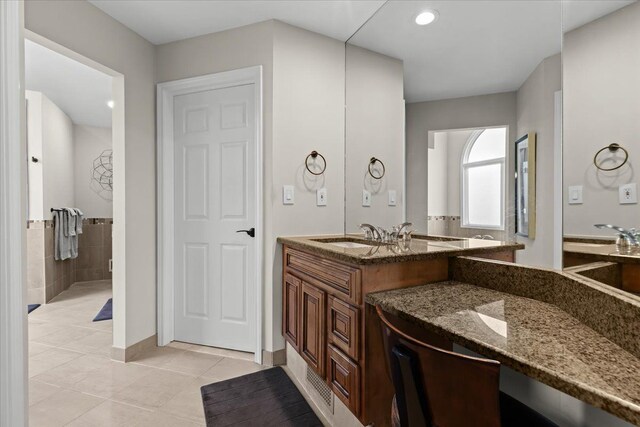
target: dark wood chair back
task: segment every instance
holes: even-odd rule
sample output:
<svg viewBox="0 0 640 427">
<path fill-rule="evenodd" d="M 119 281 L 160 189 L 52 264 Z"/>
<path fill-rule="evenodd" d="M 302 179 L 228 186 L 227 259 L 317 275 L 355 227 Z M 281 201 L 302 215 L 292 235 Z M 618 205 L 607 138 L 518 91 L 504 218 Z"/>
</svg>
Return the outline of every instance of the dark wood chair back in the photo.
<svg viewBox="0 0 640 427">
<path fill-rule="evenodd" d="M 381 320 L 384 343 L 388 368 L 395 389 L 398 416 L 402 427 L 501 427 L 499 384 L 500 362 L 466 356 L 437 348 L 413 338 L 398 330 L 385 316 L 381 308 L 377 305 L 376 310 Z"/>
</svg>

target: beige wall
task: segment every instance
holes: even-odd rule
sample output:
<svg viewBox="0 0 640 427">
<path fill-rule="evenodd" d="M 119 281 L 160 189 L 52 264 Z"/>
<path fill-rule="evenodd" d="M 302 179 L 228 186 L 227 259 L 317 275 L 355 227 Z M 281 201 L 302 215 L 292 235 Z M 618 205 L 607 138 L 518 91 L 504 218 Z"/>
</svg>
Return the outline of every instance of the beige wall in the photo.
<svg viewBox="0 0 640 427">
<path fill-rule="evenodd" d="M 271 200 L 273 200 L 271 242 L 267 241 L 265 253 L 266 270 L 265 275 L 267 313 L 273 316 L 267 323 L 271 325 L 271 330 L 266 330 L 267 351 L 284 348 L 284 341 L 281 334 L 282 290 L 282 255 L 275 242 L 276 236 L 343 233 L 344 223 L 344 124 L 345 46 L 342 42 L 275 21 L 274 25 L 273 88 L 273 168 Z M 325 156 L 328 165 L 325 173 L 317 178 L 305 171 L 304 160 L 313 149 Z M 295 205 L 282 206 L 282 187 L 287 183 L 295 186 Z M 316 207 L 316 190 L 323 187 L 327 188 L 327 206 Z"/>
<path fill-rule="evenodd" d="M 637 182 L 638 157 L 640 149 L 640 3 L 635 3 L 566 34 L 563 49 L 563 140 L 564 160 L 563 164 L 564 182 L 564 235 L 613 236 L 612 231 L 598 230 L 592 226 L 596 223 L 609 223 L 629 228 L 640 226 L 640 204 L 620 205 L 618 199 L 618 186 L 628 183 Z M 629 164 L 614 172 L 599 172 L 593 164 L 593 156 L 601 148 L 614 142 L 619 143 L 629 151 Z M 567 186 L 583 185 L 583 205 L 568 205 Z"/>
<path fill-rule="evenodd" d="M 35 163 L 31 161 L 32 157 L 42 160 L 43 156 L 42 137 L 42 92 L 28 91 L 25 91 L 25 98 L 27 102 L 27 150 L 28 202 L 28 220 L 44 220 L 43 175 L 42 161 Z"/>
<path fill-rule="evenodd" d="M 267 21 L 261 23 L 158 46 L 157 51 L 157 70 L 159 82 L 167 81 L 257 65 L 263 66 L 264 176 L 263 186 L 265 206 L 264 291 L 264 348 L 271 351 L 285 347 L 281 332 L 281 254 L 276 242 L 277 236 L 286 235 L 342 232 L 344 211 L 343 167 L 344 149 L 344 43 L 276 21 Z M 304 172 L 304 159 L 314 149 L 325 155 L 328 163 L 327 172 L 316 180 Z M 282 206 L 282 185 L 295 185 L 295 205 Z M 328 206 L 317 208 L 315 190 L 326 186 L 328 193 Z"/>
<path fill-rule="evenodd" d="M 448 202 L 448 211 L 447 215 L 461 216 L 460 201 L 461 196 L 460 191 L 461 185 L 460 181 L 461 175 L 461 165 L 464 149 L 473 131 L 448 132 L 448 150 L 447 167 L 448 171 L 447 176 Z M 429 191 L 439 183 L 430 183 Z"/>
<path fill-rule="evenodd" d="M 43 213 L 47 219 L 52 217 L 51 208 L 57 208 L 69 206 L 75 206 L 74 177 L 74 163 L 73 124 L 71 120 L 60 108 L 44 95 L 42 95 L 42 138 L 43 160 Z"/>
<path fill-rule="evenodd" d="M 428 216 L 460 216 L 460 182 L 462 155 L 465 147 L 474 130 L 439 132 L 434 134 L 434 147 L 428 150 Z"/>
<path fill-rule="evenodd" d="M 273 56 L 274 21 L 267 21 L 261 23 L 157 46 L 157 73 L 158 83 L 252 66 L 261 65 L 263 70 L 263 137 L 264 179 L 263 184 L 264 206 L 264 259 L 265 267 L 263 273 L 264 286 L 263 319 L 264 323 L 263 338 L 264 348 L 270 351 L 273 347 L 273 330 L 271 326 L 274 322 L 273 307 L 273 295 L 275 291 L 271 275 L 275 242 L 273 236 L 273 206 L 276 200 L 273 185 L 273 165 L 274 151 L 272 134 L 273 124 Z"/>
<path fill-rule="evenodd" d="M 113 210 L 112 194 L 106 191 L 96 192 L 102 188 L 91 179 L 95 160 L 106 150 L 112 149 L 112 133 L 111 128 L 106 128 L 81 125 L 74 125 L 74 159 L 75 177 L 74 181 L 75 199 L 75 205 L 83 211 L 85 218 L 112 218 Z"/>
<path fill-rule="evenodd" d="M 404 184 L 404 121 L 403 72 L 403 62 L 353 45 L 347 45 L 346 70 L 346 186 L 346 208 L 345 227 L 347 232 L 359 231 L 358 224 L 367 223 L 387 228 L 403 222 Z M 367 171 L 370 158 L 375 156 L 384 162 L 386 170 L 384 177 L 379 180 L 372 179 Z M 362 207 L 362 192 L 364 188 L 371 192 L 371 207 Z M 395 190 L 397 195 L 397 206 L 388 206 L 388 190 Z"/>
<path fill-rule="evenodd" d="M 451 215 L 449 207 L 450 196 L 449 185 L 449 136 L 450 132 L 443 132 L 434 134 L 433 147 L 429 147 L 427 168 L 428 174 L 428 198 L 427 203 L 429 216 L 444 216 Z"/>
<path fill-rule="evenodd" d="M 42 93 L 26 90 L 25 95 L 28 102 L 28 131 L 29 217 L 30 220 L 52 219 L 51 208 L 75 206 L 74 175 L 74 130 L 72 121 L 61 109 Z M 32 156 L 38 159 L 37 164 L 31 161 Z"/>
<path fill-rule="evenodd" d="M 561 209 L 554 206 L 554 189 L 556 178 L 556 174 L 554 170 L 554 127 L 555 123 L 554 110 L 554 100 L 555 92 L 561 90 L 561 58 L 559 53 L 542 61 L 517 92 L 517 126 L 518 138 L 530 132 L 536 132 L 536 234 L 534 239 L 518 236 L 517 240 L 525 245 L 525 249 L 517 252 L 517 263 L 554 268 L 554 209 Z"/>
<path fill-rule="evenodd" d="M 273 303 L 274 286 L 271 276 L 274 260 L 266 254 L 273 254 L 275 243 L 273 239 L 273 205 L 276 199 L 273 187 L 273 166 L 274 153 L 272 133 L 273 124 L 273 46 L 274 20 L 260 23 L 157 46 L 157 61 L 156 66 L 158 83 L 253 66 L 261 65 L 263 74 L 263 151 L 264 177 L 263 186 L 264 204 L 263 208 L 265 229 L 264 234 L 264 259 L 265 267 L 263 272 L 264 284 L 263 320 L 264 324 L 263 339 L 264 347 L 268 350 L 273 349 L 273 331 L 270 325 L 274 324 Z"/>
<path fill-rule="evenodd" d="M 516 118 L 516 92 L 511 92 L 435 101 L 407 104 L 406 119 L 406 160 L 407 200 L 407 220 L 413 222 L 416 229 L 420 231 L 428 231 L 427 227 L 428 137 L 428 131 L 463 129 L 494 126 L 509 126 L 509 142 L 515 141 L 517 133 Z M 507 163 L 507 177 L 513 176 L 513 146 L 510 142 Z M 513 217 L 507 216 L 507 225 L 511 230 L 513 226 Z M 513 194 L 511 191 L 507 196 L 508 206 L 512 206 Z"/>
<path fill-rule="evenodd" d="M 110 74 L 116 76 L 113 89 L 121 89 L 124 83 L 124 100 L 120 99 L 120 91 L 113 93 L 117 104 L 114 110 L 115 187 L 114 194 L 114 347 L 124 348 L 156 334 L 156 308 L 155 181 L 155 53 L 154 46 L 86 1 L 46 1 L 26 0 L 25 5 L 25 28 L 110 69 Z M 126 174 L 126 188 L 123 180 Z M 124 101 L 124 117 L 122 106 Z"/>
</svg>

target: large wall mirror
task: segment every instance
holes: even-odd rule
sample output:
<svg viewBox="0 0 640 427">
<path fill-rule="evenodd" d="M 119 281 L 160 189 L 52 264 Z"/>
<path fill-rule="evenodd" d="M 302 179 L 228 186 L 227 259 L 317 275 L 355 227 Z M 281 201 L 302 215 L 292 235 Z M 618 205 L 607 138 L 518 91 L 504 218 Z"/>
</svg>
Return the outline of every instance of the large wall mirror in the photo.
<svg viewBox="0 0 640 427">
<path fill-rule="evenodd" d="M 387 228 L 409 220 L 417 233 L 451 237 L 519 241 L 526 247 L 517 253 L 517 261 L 525 264 L 560 268 L 562 255 L 560 206 L 562 197 L 560 156 L 560 138 L 562 9 L 560 1 L 389 1 L 348 41 L 346 49 L 346 189 L 345 232 L 357 232 L 359 224 L 369 223 Z M 516 141 L 525 142 L 523 156 L 516 156 Z M 517 192 L 516 169 L 520 173 Z"/>
<path fill-rule="evenodd" d="M 640 236 L 634 228 L 640 227 L 640 206 L 637 199 L 638 161 L 640 154 L 640 40 L 640 3 L 633 1 L 580 1 L 565 3 L 563 18 L 564 35 L 563 54 L 563 111 L 564 264 L 565 270 L 593 278 L 624 291 L 640 295 Z"/>
</svg>

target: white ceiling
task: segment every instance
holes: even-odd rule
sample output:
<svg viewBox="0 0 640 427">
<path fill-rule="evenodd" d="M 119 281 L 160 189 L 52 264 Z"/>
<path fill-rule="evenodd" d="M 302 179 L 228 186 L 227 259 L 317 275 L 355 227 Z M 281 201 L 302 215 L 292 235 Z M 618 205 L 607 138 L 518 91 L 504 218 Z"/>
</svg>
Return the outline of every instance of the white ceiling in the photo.
<svg viewBox="0 0 640 427">
<path fill-rule="evenodd" d="M 489 1 L 476 0 L 456 1 L 414 1 L 392 0 L 383 6 L 377 14 L 348 41 L 354 44 L 403 60 L 405 75 L 405 98 L 410 102 L 444 99 L 517 90 L 540 62 L 545 58 L 560 52 L 562 28 L 573 29 L 631 3 L 634 1 L 598 0 L 573 1 L 566 5 L 563 18 L 560 1 L 535 0 Z M 426 8 L 439 11 L 439 18 L 435 23 L 422 27 L 414 23 L 415 16 Z"/>
<path fill-rule="evenodd" d="M 568 32 L 594 20 L 611 13 L 623 7 L 636 2 L 636 0 L 565 0 L 563 3 L 563 26 L 564 32 Z"/>
<path fill-rule="evenodd" d="M 233 0 L 211 1 L 189 0 L 134 0 L 124 1 L 102 0 L 88 0 L 93 4 L 152 43 L 161 44 L 238 27 L 271 19 L 275 19 L 343 41 L 349 38 L 384 2 L 383 0 L 343 0 L 339 1 L 325 0 L 297 0 L 243 1 Z"/>
<path fill-rule="evenodd" d="M 210 1 L 188 0 L 88 0 L 95 5 L 154 44 L 160 44 L 237 27 L 270 19 L 276 19 L 341 40 L 347 40 L 358 28 L 362 27 L 349 41 L 354 44 L 404 60 L 405 71 L 405 96 L 408 102 L 442 99 L 517 90 L 540 62 L 545 58 L 560 52 L 562 27 L 568 31 L 634 2 L 634 0 L 569 0 L 537 0 L 391 0 L 386 3 L 382 0 L 294 0 L 244 1 L 232 0 Z M 441 15 L 433 25 L 419 27 L 414 22 L 415 16 L 424 9 L 437 9 Z M 378 13 L 366 22 L 379 9 Z"/>
<path fill-rule="evenodd" d="M 43 93 L 70 117 L 75 124 L 103 127 L 111 127 L 112 110 L 106 105 L 112 95 L 112 77 L 100 72 L 33 42 L 25 40 L 25 88 Z"/>
</svg>

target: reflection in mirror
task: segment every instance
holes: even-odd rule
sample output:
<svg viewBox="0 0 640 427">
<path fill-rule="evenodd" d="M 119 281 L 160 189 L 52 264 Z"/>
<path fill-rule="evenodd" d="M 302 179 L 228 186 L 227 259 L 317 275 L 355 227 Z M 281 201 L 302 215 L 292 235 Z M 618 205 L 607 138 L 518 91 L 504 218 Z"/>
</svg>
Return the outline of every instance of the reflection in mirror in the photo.
<svg viewBox="0 0 640 427">
<path fill-rule="evenodd" d="M 476 1 L 389 1 L 348 41 L 346 64 L 346 232 L 358 231 L 358 224 L 369 223 L 386 227 L 405 221 L 411 222 L 416 233 L 454 237 L 518 241 L 526 246 L 517 253 L 517 261 L 525 264 L 559 268 L 561 264 L 561 215 L 555 213 L 561 206 L 561 187 L 554 194 L 554 182 L 559 181 L 561 164 L 553 159 L 560 153 L 558 92 L 561 88 L 561 1 Z M 516 141 L 530 133 L 537 136 L 537 186 L 528 187 L 528 198 L 536 202 L 521 211 L 537 232 L 516 234 L 516 193 L 515 189 Z M 386 177 L 375 182 L 368 180 L 363 168 L 372 155 L 382 159 L 386 167 Z M 419 15 L 427 10 L 435 12 L 429 25 L 418 25 Z"/>
<path fill-rule="evenodd" d="M 507 135 L 507 127 L 498 127 L 444 131 L 430 131 L 428 135 L 428 201 L 428 234 L 435 235 L 503 240 L 508 240 L 505 231 L 505 207 L 506 199 L 505 190 Z"/>
<path fill-rule="evenodd" d="M 640 227 L 640 206 L 637 202 L 638 156 L 640 152 L 640 27 L 640 3 L 632 1 L 580 1 L 566 3 L 564 13 L 563 77 L 564 223 L 564 268 L 640 296 L 640 243 L 634 227 Z"/>
</svg>

